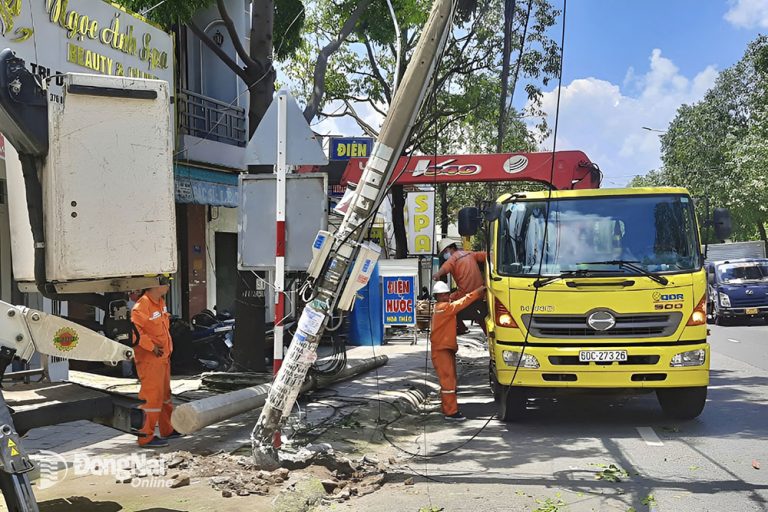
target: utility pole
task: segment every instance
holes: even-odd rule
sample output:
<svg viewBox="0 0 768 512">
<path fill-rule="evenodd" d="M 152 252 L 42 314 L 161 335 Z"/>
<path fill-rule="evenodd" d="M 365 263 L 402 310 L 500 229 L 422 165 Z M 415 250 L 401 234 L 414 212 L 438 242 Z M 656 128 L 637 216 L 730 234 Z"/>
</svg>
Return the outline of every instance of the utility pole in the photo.
<svg viewBox="0 0 768 512">
<path fill-rule="evenodd" d="M 436 0 L 409 65 L 399 87 L 346 214 L 330 245 L 330 251 L 322 262 L 322 268 L 313 284 L 312 295 L 299 320 L 295 335 L 281 367 L 271 387 L 269 396 L 251 436 L 254 459 L 259 466 L 267 468 L 280 466 L 272 438 L 291 411 L 309 368 L 316 358 L 316 350 L 330 315 L 337 306 L 341 309 L 350 309 L 354 299 L 348 300 L 349 291 L 356 283 L 351 281 L 367 282 L 367 277 L 357 278 L 355 272 L 361 266 L 358 255 L 361 251 L 361 241 L 391 179 L 393 170 L 420 109 L 436 65 L 449 33 L 455 8 L 455 0 Z M 316 249 L 323 244 L 320 233 L 315 244 Z M 370 260 L 362 264 L 364 273 L 370 265 Z M 341 294 L 348 299 L 338 303 Z M 347 274 L 351 266 L 353 270 L 351 277 Z"/>
</svg>

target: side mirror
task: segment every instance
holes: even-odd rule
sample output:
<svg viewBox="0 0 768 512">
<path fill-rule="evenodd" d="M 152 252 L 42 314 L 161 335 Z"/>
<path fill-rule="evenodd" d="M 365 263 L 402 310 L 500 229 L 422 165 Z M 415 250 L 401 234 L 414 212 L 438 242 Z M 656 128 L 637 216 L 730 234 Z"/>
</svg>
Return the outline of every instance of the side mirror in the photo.
<svg viewBox="0 0 768 512">
<path fill-rule="evenodd" d="M 707 278 L 708 282 L 710 285 L 714 285 L 715 281 L 715 274 L 712 272 L 708 272 L 707 274 Z"/>
<path fill-rule="evenodd" d="M 458 214 L 458 228 L 460 236 L 474 236 L 479 230 L 481 219 L 479 209 L 475 207 L 465 207 L 460 210 Z"/>
<path fill-rule="evenodd" d="M 488 201 L 483 204 L 483 209 L 484 217 L 487 222 L 493 222 L 499 219 L 501 215 L 503 210 L 503 206 L 495 201 Z"/>
<path fill-rule="evenodd" d="M 713 225 L 715 233 L 715 237 L 719 240 L 724 240 L 730 238 L 733 230 L 732 225 L 732 221 L 730 213 L 728 209 L 720 208 L 715 208 L 713 214 Z"/>
</svg>

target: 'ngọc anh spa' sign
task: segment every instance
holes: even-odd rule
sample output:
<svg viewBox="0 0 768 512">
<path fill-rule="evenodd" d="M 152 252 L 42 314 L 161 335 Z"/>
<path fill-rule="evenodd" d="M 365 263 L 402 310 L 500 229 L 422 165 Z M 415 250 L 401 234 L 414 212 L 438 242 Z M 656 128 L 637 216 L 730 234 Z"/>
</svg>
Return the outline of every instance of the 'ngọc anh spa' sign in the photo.
<svg viewBox="0 0 768 512">
<path fill-rule="evenodd" d="M 128 12 L 118 5 L 99 0 L 0 0 L 0 49 L 9 48 L 25 61 L 31 72 L 43 78 L 54 77 L 51 81 L 52 100 L 57 100 L 56 87 L 63 84 L 55 75 L 67 72 L 91 73 L 138 78 L 162 79 L 169 82 L 173 91 L 173 42 L 170 35 L 137 15 Z"/>
</svg>

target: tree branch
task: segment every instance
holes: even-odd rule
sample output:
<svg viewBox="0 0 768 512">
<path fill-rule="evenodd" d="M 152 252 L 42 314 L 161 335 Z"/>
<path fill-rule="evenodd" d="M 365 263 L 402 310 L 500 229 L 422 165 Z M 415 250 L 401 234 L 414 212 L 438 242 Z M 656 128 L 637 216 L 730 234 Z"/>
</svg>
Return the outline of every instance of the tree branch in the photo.
<svg viewBox="0 0 768 512">
<path fill-rule="evenodd" d="M 364 42 L 373 73 L 375 74 L 375 78 L 379 81 L 382 86 L 387 102 L 391 104 L 392 98 L 392 94 L 391 89 L 388 83 L 383 76 L 376 61 L 372 46 L 367 38 Z"/>
<path fill-rule="evenodd" d="M 304 111 L 304 118 L 309 122 L 316 115 L 325 93 L 325 77 L 327 70 L 329 57 L 338 50 L 349 35 L 353 30 L 357 22 L 365 10 L 371 2 L 371 0 L 360 0 L 360 1 L 343 25 L 337 38 L 328 43 L 320 52 L 316 61 L 313 79 L 314 83 L 311 97 Z M 218 0 L 220 3 L 224 0 Z"/>
<path fill-rule="evenodd" d="M 243 46 L 242 42 L 232 19 L 227 10 L 224 0 L 217 0 L 217 6 L 224 24 L 228 32 L 237 53 L 242 61 L 249 67 L 255 65 L 255 63 Z"/>
<path fill-rule="evenodd" d="M 244 68 L 239 65 L 225 52 L 208 37 L 194 22 L 190 21 L 187 25 L 197 38 L 211 50 L 215 54 L 240 78 L 247 82 L 247 76 Z"/>
<path fill-rule="evenodd" d="M 375 138 L 378 136 L 378 132 L 358 115 L 356 111 L 350 102 L 346 100 L 343 100 L 347 108 L 347 112 L 351 115 L 362 129 L 370 136 Z"/>
</svg>

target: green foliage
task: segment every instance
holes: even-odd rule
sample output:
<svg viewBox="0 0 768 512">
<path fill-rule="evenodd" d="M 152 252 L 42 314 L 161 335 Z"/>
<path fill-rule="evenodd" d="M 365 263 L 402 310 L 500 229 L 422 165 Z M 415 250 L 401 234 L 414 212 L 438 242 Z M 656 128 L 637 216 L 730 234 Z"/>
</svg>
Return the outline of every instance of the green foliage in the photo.
<svg viewBox="0 0 768 512">
<path fill-rule="evenodd" d="M 617 483 L 629 479 L 629 473 L 625 470 L 613 464 L 608 465 L 602 464 L 591 464 L 602 469 L 594 474 L 597 480 L 603 480 L 609 482 Z"/>
<path fill-rule="evenodd" d="M 215 4 L 215 0 L 169 0 L 158 6 L 161 0 L 116 0 L 117 3 L 135 12 L 139 13 L 145 10 L 155 7 L 147 14 L 147 18 L 167 28 L 173 27 L 173 25 L 186 23 L 194 14 L 200 10 Z"/>
<path fill-rule="evenodd" d="M 561 493 L 557 492 L 554 498 L 550 498 L 538 499 L 535 500 L 539 507 L 532 512 L 560 512 L 568 505 L 562 498 Z"/>
<path fill-rule="evenodd" d="M 146 15 L 149 20 L 169 29 L 175 25 L 182 25 L 188 22 L 198 11 L 216 5 L 216 0 L 167 0 L 163 3 L 158 0 L 114 0 L 119 4 L 132 11 L 140 13 L 146 9 L 153 9 Z M 302 41 L 301 31 L 304 24 L 304 6 L 301 0 L 274 0 L 274 19 L 273 26 L 275 55 L 278 60 L 284 59 L 293 54 Z"/>
<path fill-rule="evenodd" d="M 634 179 L 631 186 L 684 186 L 698 199 L 697 206 L 699 215 L 703 220 L 705 199 L 709 200 L 712 207 L 726 207 L 731 210 L 734 220 L 734 239 L 746 239 L 765 238 L 765 224 L 768 219 L 768 175 L 766 165 L 768 151 L 768 37 L 760 36 L 749 44 L 742 59 L 719 75 L 713 88 L 697 104 L 681 106 L 665 134 L 661 136 L 663 168 Z"/>
</svg>

